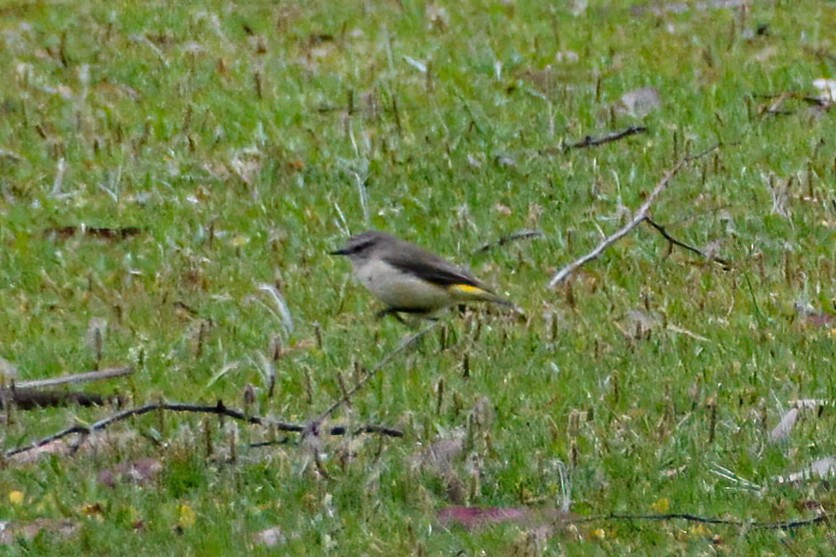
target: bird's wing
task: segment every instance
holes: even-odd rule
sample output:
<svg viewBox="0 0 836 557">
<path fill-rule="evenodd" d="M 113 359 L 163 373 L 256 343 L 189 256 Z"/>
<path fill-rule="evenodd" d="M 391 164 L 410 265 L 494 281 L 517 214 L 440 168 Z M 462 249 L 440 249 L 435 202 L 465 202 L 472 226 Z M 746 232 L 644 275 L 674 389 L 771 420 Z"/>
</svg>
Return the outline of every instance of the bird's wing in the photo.
<svg viewBox="0 0 836 557">
<path fill-rule="evenodd" d="M 413 274 L 426 281 L 445 287 L 457 284 L 470 285 L 481 289 L 490 292 L 481 282 L 463 269 L 433 254 L 415 246 L 407 245 L 397 252 L 383 257 L 386 262 L 404 272 Z"/>
</svg>

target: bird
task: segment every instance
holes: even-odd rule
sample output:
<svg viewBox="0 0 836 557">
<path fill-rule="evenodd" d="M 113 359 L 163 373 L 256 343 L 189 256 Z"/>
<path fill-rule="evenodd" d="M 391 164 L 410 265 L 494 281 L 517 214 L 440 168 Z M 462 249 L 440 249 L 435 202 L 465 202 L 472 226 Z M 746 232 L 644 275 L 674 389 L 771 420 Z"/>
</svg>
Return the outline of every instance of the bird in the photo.
<svg viewBox="0 0 836 557">
<path fill-rule="evenodd" d="M 468 271 L 419 246 L 381 231 L 369 230 L 349 238 L 343 248 L 329 252 L 333 255 L 344 256 L 348 258 L 358 279 L 372 294 L 386 305 L 386 309 L 378 312 L 379 317 L 391 314 L 400 319 L 399 313 L 412 314 L 432 318 L 441 310 L 453 304 L 476 301 L 493 303 L 516 308 L 512 302 L 496 294 Z"/>
</svg>

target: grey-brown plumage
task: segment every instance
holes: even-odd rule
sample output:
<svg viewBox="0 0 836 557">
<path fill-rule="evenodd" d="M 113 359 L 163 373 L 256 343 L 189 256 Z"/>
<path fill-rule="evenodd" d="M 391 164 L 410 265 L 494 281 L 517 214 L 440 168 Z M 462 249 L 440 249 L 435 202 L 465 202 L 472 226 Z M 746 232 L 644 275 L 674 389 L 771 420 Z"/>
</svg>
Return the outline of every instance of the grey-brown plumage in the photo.
<svg viewBox="0 0 836 557">
<path fill-rule="evenodd" d="M 330 253 L 347 256 L 351 262 L 356 275 L 365 287 L 388 306 L 388 312 L 430 313 L 454 303 L 472 301 L 485 301 L 512 306 L 510 302 L 496 295 L 483 283 L 466 270 L 418 246 L 383 232 L 371 230 L 351 237 L 343 248 Z"/>
</svg>

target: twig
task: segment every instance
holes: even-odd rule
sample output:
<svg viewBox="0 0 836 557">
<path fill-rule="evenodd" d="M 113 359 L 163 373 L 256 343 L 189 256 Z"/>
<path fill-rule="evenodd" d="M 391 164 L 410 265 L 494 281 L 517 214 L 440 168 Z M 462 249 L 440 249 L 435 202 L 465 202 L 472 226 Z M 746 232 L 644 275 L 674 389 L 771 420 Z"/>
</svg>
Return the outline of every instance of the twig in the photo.
<svg viewBox="0 0 836 557">
<path fill-rule="evenodd" d="M 121 411 L 88 425 L 77 424 L 26 445 L 8 450 L 4 453 L 4 458 L 8 458 L 18 454 L 30 451 L 76 433 L 87 435 L 97 431 L 102 430 L 115 423 L 137 416 L 160 410 L 179 412 L 211 414 L 227 417 L 255 425 L 270 426 L 280 431 L 301 433 L 309 430 L 307 425 L 280 421 L 256 416 L 250 416 L 239 410 L 228 408 L 220 401 L 215 406 L 159 402 Z M 363 433 L 375 433 L 388 436 L 399 437 L 404 436 L 401 431 L 391 428 L 373 425 L 367 425 L 355 431 Z M 344 426 L 334 426 L 326 431 L 331 435 L 346 435 L 350 430 Z"/>
<path fill-rule="evenodd" d="M 481 525 L 503 522 L 520 523 L 530 523 L 533 518 L 538 521 L 546 520 L 553 525 L 577 525 L 597 522 L 624 521 L 638 521 L 657 522 L 673 520 L 683 520 L 703 524 L 722 525 L 742 528 L 744 535 L 753 530 L 789 530 L 819 524 L 830 524 L 836 514 L 823 514 L 807 519 L 772 522 L 762 522 L 751 520 L 730 519 L 700 516 L 688 513 L 674 513 L 641 515 L 619 514 L 614 513 L 581 517 L 559 509 L 546 509 L 539 511 L 506 507 L 465 507 L 453 506 L 438 512 L 439 519 L 447 523 L 458 523 L 468 528 Z"/>
<path fill-rule="evenodd" d="M 356 435 L 366 433 L 376 433 L 384 436 L 395 437 L 403 437 L 403 432 L 397 429 L 391 428 L 384 426 L 370 425 L 366 425 L 352 430 L 345 426 L 333 426 L 328 433 L 335 436 L 344 435 Z M 269 441 L 256 442 L 248 444 L 247 447 L 252 448 L 260 448 L 279 445 L 286 445 L 290 443 L 290 437 L 283 437 L 282 439 Z"/>
<path fill-rule="evenodd" d="M 771 102 L 767 105 L 759 107 L 759 115 L 769 114 L 774 115 L 788 115 L 794 113 L 791 111 L 782 110 L 783 105 L 787 99 L 791 98 L 795 95 L 790 92 L 785 92 L 773 97 L 769 97 Z"/>
<path fill-rule="evenodd" d="M 649 225 L 660 233 L 666 240 L 672 244 L 680 247 L 717 263 L 721 265 L 723 269 L 727 271 L 731 269 L 730 263 L 725 259 L 707 254 L 696 248 L 682 242 L 672 237 L 664 228 L 649 217 L 645 217 L 644 221 Z"/>
<path fill-rule="evenodd" d="M 437 325 L 438 321 L 434 321 L 419 331 L 406 338 L 393 350 L 389 353 L 373 367 L 350 389 L 334 402 L 316 418 L 312 420 L 307 429 L 309 431 L 315 431 L 320 423 L 345 403 L 369 381 L 378 371 L 384 367 L 397 355 L 402 352 L 415 343 Z"/>
<path fill-rule="evenodd" d="M 139 234 L 143 232 L 142 228 L 134 226 L 116 227 L 89 227 L 83 224 L 79 226 L 74 226 L 52 227 L 45 230 L 45 235 L 55 235 L 61 239 L 65 239 L 79 234 L 109 240 L 123 240 Z"/>
<path fill-rule="evenodd" d="M 701 158 L 717 149 L 721 145 L 717 144 L 698 154 L 680 159 L 673 167 L 669 169 L 648 196 L 646 200 L 634 214 L 628 223 L 598 244 L 592 251 L 564 267 L 553 276 L 548 285 L 549 288 L 553 288 L 567 278 L 581 266 L 597 258 L 609 247 L 628 234 L 645 219 L 650 208 L 660 194 L 667 188 L 671 181 L 686 164 L 694 160 Z"/>
<path fill-rule="evenodd" d="M 290 443 L 290 437 L 283 437 L 282 439 L 250 443 L 245 446 L 248 448 L 261 448 L 273 446 L 286 445 Z"/>
<path fill-rule="evenodd" d="M 661 521 L 678 519 L 705 524 L 713 524 L 746 527 L 753 529 L 786 530 L 823 523 L 828 523 L 833 519 L 833 515 L 824 514 L 810 519 L 792 521 L 770 522 L 743 521 L 741 520 L 704 517 L 687 513 L 670 513 L 655 515 L 624 515 L 612 514 L 586 518 L 571 522 L 582 523 L 606 520 L 628 520 Z"/>
<path fill-rule="evenodd" d="M 16 387 L 10 389 L 0 388 L 0 409 L 7 404 L 11 404 L 22 410 L 30 410 L 38 408 L 62 406 L 73 404 L 86 407 L 104 405 L 108 398 L 98 394 L 79 392 L 68 392 L 27 388 L 21 389 Z"/>
<path fill-rule="evenodd" d="M 558 152 L 566 152 L 573 149 L 578 149 L 582 148 L 595 147 L 619 140 L 637 134 L 646 132 L 647 128 L 643 126 L 631 126 L 620 131 L 612 132 L 596 138 L 588 135 L 582 140 L 578 142 L 565 144 L 560 148 L 552 148 L 544 149 L 540 154 L 552 154 Z"/>
<path fill-rule="evenodd" d="M 825 97 L 817 97 L 806 95 L 802 93 L 790 91 L 786 91 L 781 93 L 765 94 L 756 94 L 752 97 L 771 101 L 768 105 L 764 105 L 759 108 L 759 114 L 785 115 L 792 114 L 794 111 L 786 110 L 782 110 L 784 104 L 787 100 L 792 99 L 800 100 L 813 105 L 829 110 L 834 104 L 832 100 Z"/>
<path fill-rule="evenodd" d="M 132 374 L 136 370 L 131 366 L 120 367 L 68 375 L 47 379 L 17 382 L 15 383 L 15 387 L 21 389 L 32 389 L 57 386 L 58 385 L 88 382 L 104 379 L 108 379 Z"/>
<path fill-rule="evenodd" d="M 487 242 L 478 248 L 475 253 L 484 253 L 494 248 L 503 246 L 509 243 L 520 240 L 544 237 L 544 233 L 539 230 L 528 230 L 524 229 L 502 237 L 493 242 Z"/>
<path fill-rule="evenodd" d="M 404 433 L 399 430 L 384 426 L 372 425 L 365 425 L 350 431 L 347 427 L 341 426 L 335 426 L 331 428 L 329 433 L 332 435 L 345 435 L 350 433 L 354 435 L 364 433 L 375 433 L 392 437 L 402 437 Z"/>
</svg>

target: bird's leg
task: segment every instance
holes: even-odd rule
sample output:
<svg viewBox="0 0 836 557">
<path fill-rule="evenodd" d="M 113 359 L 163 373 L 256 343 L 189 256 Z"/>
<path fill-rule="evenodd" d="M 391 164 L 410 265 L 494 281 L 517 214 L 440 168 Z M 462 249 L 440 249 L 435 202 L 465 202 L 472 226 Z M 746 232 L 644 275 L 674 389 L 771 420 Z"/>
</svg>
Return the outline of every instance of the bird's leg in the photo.
<svg viewBox="0 0 836 557">
<path fill-rule="evenodd" d="M 376 313 L 376 318 L 381 319 L 387 316 L 387 315 L 391 315 L 397 319 L 397 320 L 403 324 L 407 324 L 404 320 L 400 315 L 398 308 L 388 307 L 385 309 L 381 310 Z"/>
</svg>

